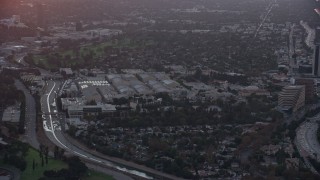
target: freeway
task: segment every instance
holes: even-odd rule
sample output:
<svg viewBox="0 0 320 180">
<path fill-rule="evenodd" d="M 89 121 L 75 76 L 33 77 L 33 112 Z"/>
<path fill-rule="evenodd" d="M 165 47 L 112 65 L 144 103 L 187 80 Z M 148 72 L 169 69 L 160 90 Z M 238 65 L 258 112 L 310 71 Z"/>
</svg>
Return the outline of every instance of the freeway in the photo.
<svg viewBox="0 0 320 180">
<path fill-rule="evenodd" d="M 307 157 L 311 157 L 315 159 L 319 160 L 320 156 L 320 145 L 317 139 L 317 136 L 318 122 L 320 119 L 320 114 L 317 114 L 317 115 L 313 117 L 308 119 L 300 125 L 296 131 L 296 137 L 295 142 L 297 146 L 298 150 L 300 154 L 304 159 L 307 165 L 314 173 L 318 174 L 318 173 L 312 166 L 307 159 Z"/>
<path fill-rule="evenodd" d="M 297 131 L 297 137 L 298 141 L 309 155 L 313 157 L 320 157 L 320 145 L 317 139 L 317 135 L 316 135 L 318 127 L 318 123 L 316 122 L 320 119 L 320 115 L 319 114 L 314 117 L 309 119 L 300 125 L 298 130 Z"/>
<path fill-rule="evenodd" d="M 33 147 L 37 149 L 39 148 L 39 143 L 37 139 L 36 128 L 36 112 L 35 101 L 33 97 L 30 93 L 28 89 L 18 80 L 15 80 L 15 86 L 24 93 L 26 100 L 25 127 L 25 140 Z"/>
<path fill-rule="evenodd" d="M 41 97 L 42 112 L 44 113 L 43 120 L 43 127 L 47 136 L 53 143 L 71 153 L 75 155 L 80 157 L 86 161 L 94 162 L 89 167 L 95 167 L 97 171 L 103 167 L 109 167 L 117 170 L 110 173 L 108 174 L 113 174 L 116 179 L 131 179 L 131 178 L 121 173 L 117 172 L 118 171 L 125 173 L 126 174 L 130 174 L 140 178 L 147 179 L 152 179 L 154 178 L 148 174 L 150 174 L 166 179 L 181 179 L 177 177 L 140 165 L 120 159 L 112 158 L 111 157 L 107 159 L 105 156 L 99 156 L 95 153 L 89 152 L 91 151 L 80 147 L 76 145 L 72 142 L 65 138 L 63 131 L 61 127 L 63 125 L 60 120 L 59 114 L 57 111 L 56 107 L 52 106 L 56 95 L 59 91 L 59 87 L 61 86 L 61 82 L 55 81 L 48 81 L 46 85 L 46 90 L 45 94 Z"/>
</svg>

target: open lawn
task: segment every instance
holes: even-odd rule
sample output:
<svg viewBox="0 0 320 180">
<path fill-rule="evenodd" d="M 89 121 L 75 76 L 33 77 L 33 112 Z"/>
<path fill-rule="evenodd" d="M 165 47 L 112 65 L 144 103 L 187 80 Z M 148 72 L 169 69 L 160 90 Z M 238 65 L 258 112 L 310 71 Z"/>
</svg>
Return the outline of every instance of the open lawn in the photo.
<svg viewBox="0 0 320 180">
<path fill-rule="evenodd" d="M 114 180 L 114 178 L 112 176 L 103 174 L 103 173 L 90 170 L 89 169 L 88 175 L 85 177 L 83 177 L 83 180 Z"/>
<path fill-rule="evenodd" d="M 24 180 L 36 180 L 43 176 L 43 172 L 47 170 L 59 170 L 63 168 L 67 168 L 67 164 L 62 161 L 53 159 L 51 158 L 48 159 L 48 163 L 46 166 L 45 162 L 43 168 L 41 165 L 41 159 L 39 155 L 39 152 L 33 149 L 34 148 L 29 148 L 28 154 L 26 158 L 25 159 L 27 163 L 27 166 L 25 170 L 21 175 L 21 179 Z M 36 166 L 34 171 L 33 168 L 33 158 L 35 161 L 36 164 L 37 162 L 37 168 Z"/>
<path fill-rule="evenodd" d="M 97 44 L 93 44 L 81 47 L 80 48 L 79 52 L 81 56 L 89 54 L 91 50 L 94 54 L 94 58 L 99 57 L 101 57 L 105 55 L 104 49 L 107 47 L 120 48 L 128 48 L 133 49 L 141 47 L 148 45 L 152 45 L 154 41 L 139 42 L 126 38 L 121 40 L 115 41 L 109 41 Z M 69 56 L 74 57 L 76 56 L 74 52 L 71 50 L 66 50 L 68 51 L 61 52 L 61 54 L 63 57 L 67 55 L 71 55 Z"/>
<path fill-rule="evenodd" d="M 27 162 L 27 166 L 25 170 L 21 175 L 21 180 L 36 180 L 43 176 L 43 172 L 47 170 L 59 170 L 63 168 L 68 168 L 68 165 L 64 162 L 60 160 L 56 160 L 51 158 L 48 159 L 48 163 L 46 166 L 45 162 L 43 168 L 41 165 L 41 159 L 39 155 L 39 152 L 32 148 L 29 148 L 28 154 L 25 159 Z M 111 175 L 106 175 L 102 173 L 90 170 L 89 170 L 87 174 L 83 179 L 86 180 L 112 180 L 114 179 Z M 34 171 L 33 169 L 33 159 L 37 164 L 37 168 L 36 166 Z"/>
<path fill-rule="evenodd" d="M 35 65 L 42 67 L 48 68 L 49 66 L 48 62 L 49 63 L 46 57 L 41 55 L 35 55 L 33 59 Z"/>
<path fill-rule="evenodd" d="M 33 63 L 38 66 L 47 69 L 62 67 L 73 67 L 84 63 L 84 57 L 88 56 L 88 55 L 92 57 L 92 61 L 100 61 L 98 60 L 106 56 L 105 47 L 121 48 L 125 48 L 134 49 L 147 46 L 153 45 L 155 42 L 152 40 L 134 40 L 127 38 L 119 40 L 114 40 L 101 43 L 95 43 L 79 47 L 77 54 L 74 50 L 70 49 L 54 53 L 49 53 L 49 55 L 34 55 L 33 59 Z"/>
</svg>

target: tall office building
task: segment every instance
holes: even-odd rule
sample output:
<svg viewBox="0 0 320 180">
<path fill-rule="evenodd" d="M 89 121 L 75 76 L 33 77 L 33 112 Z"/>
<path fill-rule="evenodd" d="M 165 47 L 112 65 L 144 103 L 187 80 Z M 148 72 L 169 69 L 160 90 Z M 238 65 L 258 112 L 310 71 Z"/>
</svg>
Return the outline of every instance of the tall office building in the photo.
<svg viewBox="0 0 320 180">
<path fill-rule="evenodd" d="M 316 34 L 314 42 L 315 46 L 314 53 L 313 70 L 313 75 L 316 76 L 320 76 L 320 28 L 317 28 L 316 30 Z"/>
<path fill-rule="evenodd" d="M 283 88 L 278 97 L 278 104 L 281 109 L 285 111 L 290 111 L 295 112 L 305 105 L 305 87 L 304 85 L 302 86 L 287 86 Z"/>
<path fill-rule="evenodd" d="M 315 97 L 316 90 L 315 87 L 315 83 L 314 79 L 304 78 L 298 78 L 296 79 L 295 80 L 295 85 L 304 85 L 305 87 L 305 99 L 307 103 L 312 103 L 314 101 Z"/>
</svg>

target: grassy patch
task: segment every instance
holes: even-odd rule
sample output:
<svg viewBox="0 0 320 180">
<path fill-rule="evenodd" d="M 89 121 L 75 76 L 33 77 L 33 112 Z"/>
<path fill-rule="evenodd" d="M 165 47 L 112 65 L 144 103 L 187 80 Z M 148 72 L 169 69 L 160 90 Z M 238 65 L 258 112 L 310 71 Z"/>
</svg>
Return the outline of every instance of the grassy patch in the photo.
<svg viewBox="0 0 320 180">
<path fill-rule="evenodd" d="M 41 165 L 41 159 L 39 155 L 39 152 L 32 148 L 29 148 L 28 154 L 25 158 L 26 162 L 27 162 L 27 166 L 25 170 L 21 175 L 21 180 L 36 180 L 43 176 L 43 172 L 47 170 L 59 170 L 63 168 L 68 168 L 68 165 L 64 162 L 60 160 L 56 160 L 51 158 L 48 159 L 48 163 L 46 166 L 45 162 L 43 168 Z M 86 176 L 80 179 L 89 180 L 113 180 L 115 179 L 111 176 L 103 173 L 90 170 L 89 170 Z M 33 169 L 33 159 L 38 164 L 34 171 Z"/>
<path fill-rule="evenodd" d="M 80 56 L 89 54 L 91 50 L 94 54 L 94 58 L 106 56 L 105 55 L 104 49 L 107 47 L 120 48 L 136 48 L 143 45 L 138 44 L 133 41 L 132 41 L 129 39 L 126 38 L 121 40 L 115 41 L 110 41 L 97 44 L 93 44 L 82 47 L 80 47 L 79 54 L 82 55 Z M 75 57 L 75 55 L 73 51 L 69 50 L 62 52 L 59 53 L 64 57 L 66 55 L 70 55 L 71 57 Z M 150 45 L 150 41 L 149 40 L 146 44 Z"/>
<path fill-rule="evenodd" d="M 40 67 L 48 68 L 50 67 L 49 64 L 47 57 L 46 57 L 42 55 L 35 55 L 33 59 L 34 64 Z"/>
<path fill-rule="evenodd" d="M 119 40 L 111 40 L 106 42 L 100 43 L 94 43 L 89 45 L 83 46 L 79 48 L 78 55 L 74 50 L 68 49 L 70 50 L 62 50 L 58 52 L 54 53 L 50 53 L 47 55 L 34 55 L 33 59 L 33 63 L 38 66 L 47 69 L 56 69 L 60 67 L 70 67 L 81 66 L 86 62 L 84 57 L 89 56 L 92 63 L 96 63 L 100 62 L 103 58 L 107 56 L 105 49 L 107 47 L 112 47 L 117 49 L 122 48 L 134 49 L 152 45 L 156 43 L 152 40 L 137 40 L 128 38 L 124 38 Z M 65 57 L 69 56 L 69 58 Z"/>
<path fill-rule="evenodd" d="M 104 174 L 103 173 L 90 170 L 89 169 L 88 175 L 85 177 L 83 177 L 83 180 L 114 180 L 114 178 L 112 176 Z"/>
<path fill-rule="evenodd" d="M 45 162 L 43 168 L 41 165 L 41 159 L 39 155 L 39 152 L 31 148 L 29 148 L 28 154 L 26 158 L 25 159 L 27 163 L 27 166 L 24 172 L 22 173 L 21 178 L 23 180 L 36 180 L 43 176 L 43 172 L 47 170 L 59 170 L 63 168 L 67 168 L 67 164 L 62 161 L 53 159 L 51 158 L 48 159 L 48 163 L 46 166 Z M 35 170 L 33 170 L 33 159 L 38 164 L 36 168 L 35 166 Z"/>
</svg>

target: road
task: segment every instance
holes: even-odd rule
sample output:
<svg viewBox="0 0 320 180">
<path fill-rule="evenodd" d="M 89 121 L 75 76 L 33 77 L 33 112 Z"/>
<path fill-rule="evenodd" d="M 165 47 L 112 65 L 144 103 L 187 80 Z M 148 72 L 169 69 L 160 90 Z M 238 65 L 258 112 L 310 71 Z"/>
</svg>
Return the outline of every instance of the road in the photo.
<svg viewBox="0 0 320 180">
<path fill-rule="evenodd" d="M 300 154 L 304 159 L 307 165 L 311 170 L 313 172 L 317 174 L 319 174 L 318 173 L 309 162 L 306 157 L 311 157 L 318 160 L 320 159 L 320 145 L 317 139 L 317 136 L 318 122 L 320 119 L 320 114 L 317 114 L 317 115 L 304 121 L 297 129 L 296 132 L 296 137 L 295 142 L 297 146 L 298 150 Z"/>
<path fill-rule="evenodd" d="M 316 117 L 310 118 L 306 121 L 302 123 L 297 131 L 297 138 L 299 142 L 307 153 L 313 157 L 317 157 L 316 156 L 320 157 L 320 145 L 317 139 L 317 133 L 318 125 L 317 121 L 320 120 L 320 115 L 317 115 Z"/>
<path fill-rule="evenodd" d="M 307 22 L 300 21 L 300 25 L 304 27 L 304 28 L 307 33 L 307 37 L 305 38 L 305 42 L 308 47 L 314 49 L 315 32 L 315 29 L 313 29 L 309 26 Z"/>
<path fill-rule="evenodd" d="M 27 142 L 33 147 L 37 149 L 39 148 L 39 143 L 37 139 L 36 128 L 36 108 L 35 101 L 29 90 L 18 80 L 15 81 L 15 87 L 16 85 L 17 89 L 22 90 L 25 96 L 26 100 L 25 127 L 25 137 L 24 135 L 26 142 Z"/>
<path fill-rule="evenodd" d="M 254 35 L 254 38 L 256 38 L 260 30 L 268 17 L 272 10 L 274 6 L 277 1 L 278 0 L 274 0 L 272 3 L 271 1 L 267 8 L 267 11 L 265 15 L 262 19 L 262 20 L 258 26 L 258 29 L 257 27 L 256 31 Z"/>
<path fill-rule="evenodd" d="M 290 58 L 294 55 L 295 51 L 293 37 L 294 32 L 295 24 L 292 24 L 290 28 L 289 39 L 289 47 L 288 54 Z"/>
<path fill-rule="evenodd" d="M 295 59 L 292 58 L 295 53 L 295 46 L 293 36 L 294 32 L 295 24 L 292 24 L 290 28 L 289 39 L 289 44 L 288 48 L 290 49 L 288 49 L 289 63 L 288 61 L 289 67 L 289 74 L 293 74 L 293 67 L 294 69 L 296 62 L 295 63 Z"/>
</svg>

